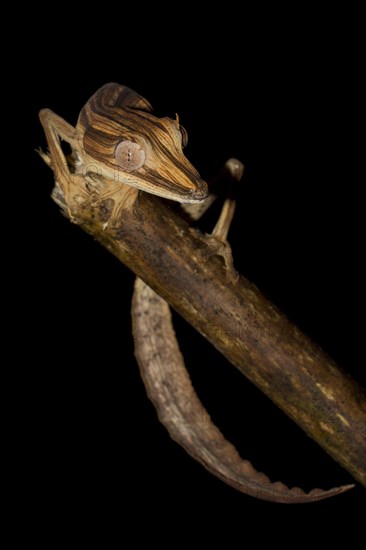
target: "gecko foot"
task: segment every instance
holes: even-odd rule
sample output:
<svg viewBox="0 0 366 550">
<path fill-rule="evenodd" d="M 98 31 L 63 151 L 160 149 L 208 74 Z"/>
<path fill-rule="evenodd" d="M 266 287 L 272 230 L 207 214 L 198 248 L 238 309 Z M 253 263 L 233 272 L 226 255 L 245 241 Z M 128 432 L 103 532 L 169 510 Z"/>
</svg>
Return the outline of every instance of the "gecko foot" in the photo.
<svg viewBox="0 0 366 550">
<path fill-rule="evenodd" d="M 227 281 L 234 284 L 238 282 L 239 278 L 239 273 L 235 270 L 233 261 L 233 257 L 231 247 L 227 240 L 222 240 L 214 234 L 206 235 L 206 243 L 208 247 L 208 252 L 207 257 L 211 255 L 217 255 L 223 258 L 226 270 L 226 277 Z"/>
</svg>

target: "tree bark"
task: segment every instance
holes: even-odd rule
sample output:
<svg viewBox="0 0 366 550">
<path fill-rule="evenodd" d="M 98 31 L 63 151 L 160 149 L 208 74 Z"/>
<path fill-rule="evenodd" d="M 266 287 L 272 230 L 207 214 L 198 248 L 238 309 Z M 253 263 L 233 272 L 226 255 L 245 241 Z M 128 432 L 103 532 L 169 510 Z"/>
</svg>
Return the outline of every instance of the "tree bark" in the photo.
<svg viewBox="0 0 366 550">
<path fill-rule="evenodd" d="M 314 343 L 269 302 L 255 286 L 242 276 L 236 284 L 230 281 L 221 258 L 212 253 L 203 234 L 190 226 L 165 202 L 145 193 L 141 193 L 134 208 L 123 210 L 118 225 L 103 226 L 106 205 L 81 209 L 77 217 L 77 223 L 96 239 L 160 295 L 185 319 L 204 336 L 234 365 L 261 390 L 358 481 L 366 487 L 366 396 L 364 390 L 342 370 Z M 62 207 L 62 198 L 55 187 L 54 199 Z"/>
</svg>

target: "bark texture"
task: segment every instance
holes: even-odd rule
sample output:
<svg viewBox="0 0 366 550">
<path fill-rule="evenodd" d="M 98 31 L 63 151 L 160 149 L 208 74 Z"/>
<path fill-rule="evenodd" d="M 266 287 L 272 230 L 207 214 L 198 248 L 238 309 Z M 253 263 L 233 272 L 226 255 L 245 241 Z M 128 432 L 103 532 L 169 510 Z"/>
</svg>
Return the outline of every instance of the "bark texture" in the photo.
<svg viewBox="0 0 366 550">
<path fill-rule="evenodd" d="M 106 225 L 111 205 L 106 201 L 95 205 L 81 206 L 78 212 L 73 211 L 73 220 L 96 239 L 161 296 L 196 329 L 203 335 L 235 366 L 260 389 L 357 480 L 366 487 L 366 398 L 364 390 L 342 370 L 325 353 L 282 314 L 255 286 L 242 276 L 234 283 L 228 279 L 223 260 L 213 253 L 202 233 L 188 225 L 169 205 L 150 195 L 141 193 L 132 208 L 133 200 L 120 213 L 120 218 Z M 62 195 L 55 188 L 54 199 L 63 208 Z"/>
</svg>

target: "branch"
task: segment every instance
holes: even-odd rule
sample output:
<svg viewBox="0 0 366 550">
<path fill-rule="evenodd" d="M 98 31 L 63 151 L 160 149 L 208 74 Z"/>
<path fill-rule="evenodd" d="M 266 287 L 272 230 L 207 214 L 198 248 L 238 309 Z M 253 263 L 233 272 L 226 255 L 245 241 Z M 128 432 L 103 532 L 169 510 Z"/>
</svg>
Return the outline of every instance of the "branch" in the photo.
<svg viewBox="0 0 366 550">
<path fill-rule="evenodd" d="M 145 193 L 140 193 L 136 202 L 130 198 L 124 202 L 119 216 L 110 216 L 110 199 L 94 204 L 87 200 L 72 208 L 72 220 L 96 239 L 164 299 L 197 330 L 203 335 L 234 365 L 261 390 L 357 480 L 366 487 L 366 397 L 363 389 L 343 371 L 316 345 L 267 300 L 255 286 L 242 276 L 237 283 L 228 282 L 223 260 L 210 252 L 205 236 L 199 231 L 190 227 L 176 212 L 161 200 Z M 61 191 L 56 185 L 52 197 L 69 216 Z M 106 219 L 113 220 L 106 226 Z"/>
</svg>

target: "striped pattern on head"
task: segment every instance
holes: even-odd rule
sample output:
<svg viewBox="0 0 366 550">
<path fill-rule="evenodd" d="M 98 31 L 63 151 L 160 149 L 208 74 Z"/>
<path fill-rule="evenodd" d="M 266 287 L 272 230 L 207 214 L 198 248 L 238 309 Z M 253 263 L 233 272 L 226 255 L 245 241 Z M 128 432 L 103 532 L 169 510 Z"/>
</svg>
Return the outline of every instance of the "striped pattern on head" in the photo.
<svg viewBox="0 0 366 550">
<path fill-rule="evenodd" d="M 208 193 L 207 185 L 183 153 L 183 135 L 178 121 L 166 117 L 158 118 L 153 115 L 150 103 L 131 89 L 115 83 L 109 83 L 98 90 L 84 106 L 79 116 L 78 125 L 83 129 L 83 148 L 88 162 L 98 168 L 103 176 L 154 194 L 182 202 L 199 202 L 206 198 Z"/>
</svg>

